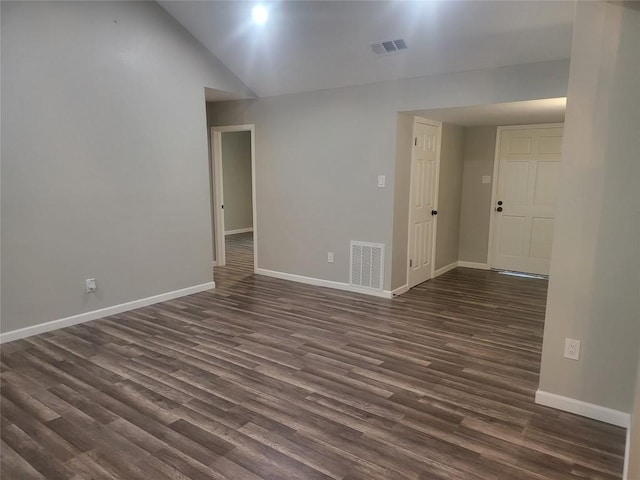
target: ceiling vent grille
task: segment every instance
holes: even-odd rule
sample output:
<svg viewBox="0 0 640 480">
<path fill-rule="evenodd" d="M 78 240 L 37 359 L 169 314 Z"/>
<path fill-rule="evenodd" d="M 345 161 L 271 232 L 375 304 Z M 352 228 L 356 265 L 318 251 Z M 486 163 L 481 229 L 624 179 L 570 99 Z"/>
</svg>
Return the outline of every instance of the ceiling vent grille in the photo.
<svg viewBox="0 0 640 480">
<path fill-rule="evenodd" d="M 383 55 L 395 53 L 408 49 L 406 42 L 402 39 L 398 39 L 396 40 L 391 40 L 379 42 L 374 43 L 370 44 L 372 51 L 377 55 Z"/>
</svg>

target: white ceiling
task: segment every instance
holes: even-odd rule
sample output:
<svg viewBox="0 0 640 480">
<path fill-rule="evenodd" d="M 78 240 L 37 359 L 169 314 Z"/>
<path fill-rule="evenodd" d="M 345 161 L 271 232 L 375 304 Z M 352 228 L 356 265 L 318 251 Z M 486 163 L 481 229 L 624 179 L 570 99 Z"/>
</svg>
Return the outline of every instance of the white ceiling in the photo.
<svg viewBox="0 0 640 480">
<path fill-rule="evenodd" d="M 465 126 L 497 126 L 545 123 L 557 123 L 564 122 L 566 103 L 566 98 L 557 98 L 476 106 L 404 112 L 434 120 Z"/>
<path fill-rule="evenodd" d="M 263 2 L 269 10 L 269 19 L 264 26 L 252 24 L 251 11 L 256 1 L 170 1 L 160 0 L 160 4 L 260 97 L 378 82 L 394 79 L 569 58 L 574 6 L 574 1 L 456 1 L 452 0 L 394 1 L 289 1 Z M 372 42 L 405 38 L 409 50 L 397 54 L 376 57 L 368 46 Z"/>
</svg>

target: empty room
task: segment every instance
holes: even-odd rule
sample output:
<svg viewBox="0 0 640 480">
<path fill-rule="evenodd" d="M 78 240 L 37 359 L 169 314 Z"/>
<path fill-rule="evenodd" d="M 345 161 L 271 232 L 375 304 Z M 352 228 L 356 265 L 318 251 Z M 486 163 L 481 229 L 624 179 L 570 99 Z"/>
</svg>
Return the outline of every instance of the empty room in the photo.
<svg viewBox="0 0 640 480">
<path fill-rule="evenodd" d="M 0 316 L 0 479 L 360 480 L 640 480 L 640 7 L 633 1 L 486 1 L 482 0 L 362 1 L 1 1 Z"/>
</svg>

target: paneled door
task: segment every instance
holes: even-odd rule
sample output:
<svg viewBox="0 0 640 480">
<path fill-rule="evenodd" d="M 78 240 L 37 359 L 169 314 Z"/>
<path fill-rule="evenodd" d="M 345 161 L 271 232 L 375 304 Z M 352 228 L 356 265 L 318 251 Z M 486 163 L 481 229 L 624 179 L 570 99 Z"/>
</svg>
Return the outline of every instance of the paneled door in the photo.
<svg viewBox="0 0 640 480">
<path fill-rule="evenodd" d="M 493 215 L 492 268 L 547 275 L 549 273 L 555 218 L 563 129 L 562 125 L 541 125 L 525 127 L 504 127 L 499 130 L 497 161 L 498 175 Z"/>
<path fill-rule="evenodd" d="M 433 273 L 433 264 L 436 222 L 437 185 L 440 126 L 430 124 L 423 120 L 417 118 L 414 124 L 411 169 L 408 253 L 409 251 L 408 287 L 410 288 L 431 278 Z"/>
</svg>

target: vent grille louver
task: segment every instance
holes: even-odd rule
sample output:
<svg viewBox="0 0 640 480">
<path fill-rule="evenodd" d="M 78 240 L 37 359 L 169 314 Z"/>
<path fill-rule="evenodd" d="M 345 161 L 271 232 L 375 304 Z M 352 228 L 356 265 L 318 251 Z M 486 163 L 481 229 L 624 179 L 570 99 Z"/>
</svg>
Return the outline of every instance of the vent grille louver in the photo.
<svg viewBox="0 0 640 480">
<path fill-rule="evenodd" d="M 406 43 L 404 39 L 399 39 L 395 40 L 389 40 L 370 44 L 373 52 L 377 55 L 384 55 L 393 53 L 397 53 L 404 50 L 408 48 Z"/>
<path fill-rule="evenodd" d="M 384 245 L 364 242 L 351 241 L 350 283 L 355 286 L 362 287 L 369 289 L 379 290 L 383 290 L 384 268 Z"/>
</svg>

